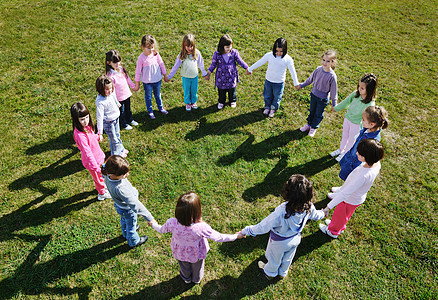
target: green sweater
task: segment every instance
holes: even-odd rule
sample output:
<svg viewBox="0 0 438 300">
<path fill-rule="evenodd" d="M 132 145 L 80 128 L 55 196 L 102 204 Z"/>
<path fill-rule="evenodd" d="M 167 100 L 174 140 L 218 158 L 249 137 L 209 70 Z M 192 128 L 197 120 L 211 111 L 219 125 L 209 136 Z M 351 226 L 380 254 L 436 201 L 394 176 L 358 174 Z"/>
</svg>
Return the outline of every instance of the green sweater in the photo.
<svg viewBox="0 0 438 300">
<path fill-rule="evenodd" d="M 337 104 L 334 108 L 335 111 L 339 111 L 348 108 L 344 118 L 346 118 L 350 121 L 355 124 L 360 124 L 362 120 L 362 114 L 365 109 L 369 106 L 375 106 L 375 101 L 373 100 L 369 103 L 366 104 L 361 101 L 363 99 L 362 98 L 359 94 L 359 97 L 355 97 L 356 93 L 356 91 L 355 91 L 345 98 L 341 103 Z"/>
</svg>

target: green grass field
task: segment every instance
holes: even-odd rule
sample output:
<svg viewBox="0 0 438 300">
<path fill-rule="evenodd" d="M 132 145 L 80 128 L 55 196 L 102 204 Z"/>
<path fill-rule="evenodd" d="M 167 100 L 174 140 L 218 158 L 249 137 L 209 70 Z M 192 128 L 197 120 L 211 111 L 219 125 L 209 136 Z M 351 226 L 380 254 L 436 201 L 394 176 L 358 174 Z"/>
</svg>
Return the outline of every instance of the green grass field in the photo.
<svg viewBox="0 0 438 300">
<path fill-rule="evenodd" d="M 438 298 L 437 258 L 438 254 L 438 183 L 437 126 L 438 120 L 437 1 L 268 1 L 112 1 L 33 1 L 12 0 L 0 2 L 0 102 L 2 110 L 0 121 L 1 142 L 0 221 L 0 299 L 127 299 L 211 298 L 234 299 L 427 299 Z M 111 200 L 97 201 L 92 178 L 82 165 L 79 152 L 74 142 L 69 114 L 71 104 L 79 101 L 88 106 L 95 122 L 95 80 L 104 70 L 104 53 L 110 49 L 118 49 L 129 73 L 133 79 L 142 35 L 155 35 L 168 72 L 180 50 L 181 38 L 188 32 L 194 33 L 207 68 L 222 33 L 230 34 L 243 59 L 251 65 L 271 49 L 275 39 L 281 36 L 287 38 L 300 82 L 304 81 L 320 63 L 320 55 L 329 48 L 338 51 L 337 75 L 340 101 L 355 89 L 359 78 L 367 71 L 377 74 L 379 81 L 377 104 L 388 109 L 391 124 L 382 134 L 386 152 L 381 171 L 364 204 L 357 210 L 340 238 L 333 241 L 318 231 L 318 222 L 309 222 L 302 233 L 302 240 L 287 278 L 276 283 L 268 282 L 258 273 L 257 261 L 263 259 L 268 235 L 223 244 L 212 242 L 206 261 L 206 274 L 200 285 L 185 285 L 178 275 L 178 265 L 170 250 L 170 235 L 159 235 L 140 219 L 140 233 L 149 235 L 149 242 L 131 251 L 121 236 L 119 221 Z M 141 194 L 140 199 L 161 224 L 173 215 L 177 196 L 191 189 L 201 196 L 204 220 L 219 232 L 232 233 L 261 220 L 283 201 L 279 196 L 283 183 L 291 174 L 301 173 L 311 177 L 317 192 L 314 205 L 321 209 L 328 201 L 326 194 L 330 187 L 341 184 L 338 165 L 328 154 L 340 145 L 344 112 L 332 113 L 328 107 L 321 126 L 314 139 L 301 134 L 297 129 L 305 123 L 311 89 L 295 90 L 289 73 L 280 111 L 271 120 L 262 116 L 265 65 L 248 77 L 240 67 L 240 82 L 237 89 L 238 107 L 216 111 L 217 95 L 213 80 L 199 82 L 199 110 L 187 114 L 183 107 L 180 72 L 170 83 L 162 85 L 163 101 L 170 114 L 151 121 L 146 114 L 143 89 L 132 97 L 134 117 L 142 125 L 121 133 L 131 166 L 130 180 Z M 106 135 L 101 149 L 109 151 Z"/>
</svg>

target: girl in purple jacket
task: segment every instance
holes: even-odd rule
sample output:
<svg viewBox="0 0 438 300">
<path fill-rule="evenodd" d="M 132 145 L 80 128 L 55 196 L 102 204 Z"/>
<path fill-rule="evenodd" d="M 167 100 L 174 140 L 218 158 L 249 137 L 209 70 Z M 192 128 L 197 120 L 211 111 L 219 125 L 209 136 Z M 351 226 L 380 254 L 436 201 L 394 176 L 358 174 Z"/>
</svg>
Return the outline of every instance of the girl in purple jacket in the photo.
<svg viewBox="0 0 438 300">
<path fill-rule="evenodd" d="M 221 37 L 216 51 L 213 56 L 211 65 L 207 72 L 207 80 L 209 80 L 210 75 L 217 67 L 215 78 L 215 84 L 218 89 L 218 108 L 219 110 L 223 108 L 225 104 L 227 93 L 231 108 L 235 108 L 237 99 L 236 92 L 236 85 L 239 80 L 238 76 L 237 63 L 246 70 L 248 66 L 240 56 L 238 51 L 232 48 L 233 41 L 229 35 L 227 33 Z"/>
<path fill-rule="evenodd" d="M 101 166 L 104 162 L 105 156 L 99 145 L 99 140 L 98 135 L 95 134 L 93 128 L 93 123 L 88 110 L 84 104 L 80 103 L 76 103 L 71 106 L 71 116 L 73 124 L 74 135 L 74 139 L 81 153 L 81 158 L 83 165 L 90 173 L 94 181 L 96 190 L 98 191 L 98 200 L 102 200 L 112 198 L 105 187 L 104 180 L 101 173 Z"/>
</svg>

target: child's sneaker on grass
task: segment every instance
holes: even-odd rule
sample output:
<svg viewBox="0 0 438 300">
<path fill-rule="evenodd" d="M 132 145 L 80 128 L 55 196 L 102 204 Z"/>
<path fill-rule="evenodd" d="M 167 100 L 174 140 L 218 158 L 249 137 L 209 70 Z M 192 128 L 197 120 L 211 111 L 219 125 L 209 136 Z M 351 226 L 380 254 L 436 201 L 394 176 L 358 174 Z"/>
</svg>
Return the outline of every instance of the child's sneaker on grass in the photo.
<svg viewBox="0 0 438 300">
<path fill-rule="evenodd" d="M 127 130 L 131 130 L 134 128 L 128 124 L 122 129 Z"/>
<path fill-rule="evenodd" d="M 111 199 L 111 196 L 109 192 L 107 191 L 106 190 L 104 194 L 98 194 L 97 200 L 98 199 L 100 201 L 102 201 L 106 199 Z"/>
<path fill-rule="evenodd" d="M 307 124 L 306 124 L 300 128 L 301 133 L 302 132 L 305 132 L 309 130 L 310 128 L 311 127 Z"/>
<path fill-rule="evenodd" d="M 339 155 L 341 152 L 339 149 L 336 150 L 330 153 L 331 158 L 332 157 L 335 157 Z"/>
<path fill-rule="evenodd" d="M 186 104 L 185 108 L 187 112 L 188 111 L 191 111 L 192 107 L 190 104 Z"/>
<path fill-rule="evenodd" d="M 268 116 L 271 118 L 274 117 L 276 110 L 275 109 L 271 109 Z"/>
<path fill-rule="evenodd" d="M 191 105 L 193 109 L 197 109 L 198 107 L 196 103 L 195 103 L 191 104 Z"/>
<path fill-rule="evenodd" d="M 259 269 L 265 277 L 266 279 L 271 280 L 275 277 L 271 277 L 267 275 L 266 274 L 264 271 L 265 263 L 261 262 L 263 261 L 258 261 L 258 267 Z"/>
<path fill-rule="evenodd" d="M 126 158 L 129 152 L 126 148 L 121 155 L 123 158 Z"/>
<path fill-rule="evenodd" d="M 159 110 L 162 114 L 167 115 L 168 113 L 168 111 L 163 108 Z"/>
<path fill-rule="evenodd" d="M 131 126 L 137 126 L 140 124 L 134 120 L 133 119 L 130 123 Z"/>
<path fill-rule="evenodd" d="M 225 104 L 219 103 L 218 102 L 218 106 L 217 106 L 219 110 L 223 109 L 224 105 Z"/>
<path fill-rule="evenodd" d="M 237 106 L 236 102 L 231 102 L 230 106 L 233 108 L 236 108 L 236 104 Z"/>
<path fill-rule="evenodd" d="M 155 116 L 153 112 L 149 112 L 148 114 L 153 121 L 155 118 Z"/>
<path fill-rule="evenodd" d="M 332 238 L 336 239 L 338 236 L 333 234 L 328 230 L 328 226 L 323 224 L 319 224 L 319 229 L 325 234 L 326 234 Z"/>
<path fill-rule="evenodd" d="M 269 108 L 265 108 L 263 111 L 264 116 L 265 115 L 268 115 L 270 111 L 270 109 Z"/>
<path fill-rule="evenodd" d="M 342 153 L 338 155 L 335 159 L 336 161 L 340 162 L 345 154 L 346 153 Z"/>
<path fill-rule="evenodd" d="M 310 129 L 308 135 L 308 136 L 313 137 L 315 136 L 317 129 L 311 128 Z"/>
<path fill-rule="evenodd" d="M 134 248 L 139 246 L 143 244 L 148 240 L 148 236 L 146 235 L 142 236 L 141 235 L 139 242 L 135 245 L 132 247 L 130 248 Z"/>
</svg>

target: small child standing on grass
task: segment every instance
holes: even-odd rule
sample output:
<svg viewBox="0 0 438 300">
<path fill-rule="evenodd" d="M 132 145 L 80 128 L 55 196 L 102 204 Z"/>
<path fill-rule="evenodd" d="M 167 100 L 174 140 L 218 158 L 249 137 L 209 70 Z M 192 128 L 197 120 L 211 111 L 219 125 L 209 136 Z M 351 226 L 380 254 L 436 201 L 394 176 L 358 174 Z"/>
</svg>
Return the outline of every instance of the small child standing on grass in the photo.
<svg viewBox="0 0 438 300">
<path fill-rule="evenodd" d="M 243 60 L 236 49 L 233 49 L 233 42 L 231 38 L 227 33 L 221 37 L 217 47 L 217 51 L 214 52 L 211 65 L 208 69 L 207 81 L 209 79 L 211 74 L 216 68 L 215 80 L 215 84 L 218 90 L 218 108 L 220 111 L 225 105 L 227 93 L 231 108 L 235 108 L 237 102 L 236 89 L 237 83 L 239 80 L 237 65 L 238 64 L 246 70 L 249 66 Z"/>
<path fill-rule="evenodd" d="M 332 106 L 335 107 L 337 99 L 337 78 L 334 70 L 336 62 L 336 52 L 329 50 L 322 55 L 322 65 L 316 68 L 305 82 L 296 87 L 298 90 L 313 83 L 310 102 L 309 115 L 307 119 L 307 124 L 299 128 L 303 132 L 309 131 L 308 135 L 313 138 L 324 116 L 324 112 L 325 108 L 329 102 L 329 94 L 332 101 Z"/>
<path fill-rule="evenodd" d="M 181 73 L 184 96 L 184 100 L 186 111 L 190 111 L 198 108 L 197 104 L 198 78 L 198 68 L 201 69 L 202 74 L 206 79 L 207 73 L 204 66 L 204 62 L 200 51 L 196 49 L 194 36 L 191 34 L 186 34 L 183 39 L 182 44 L 182 49 L 176 60 L 175 64 L 171 70 L 167 81 L 171 80 L 181 65 Z"/>
<path fill-rule="evenodd" d="M 71 106 L 70 112 L 73 124 L 74 134 L 73 132 L 74 139 L 81 153 L 81 160 L 83 165 L 90 173 L 94 181 L 96 190 L 98 191 L 98 200 L 102 201 L 111 197 L 107 190 L 106 191 L 104 180 L 101 173 L 101 166 L 105 159 L 105 155 L 99 145 L 99 137 L 94 132 L 94 126 L 88 110 L 84 104 L 80 103 L 76 103 Z"/>
<path fill-rule="evenodd" d="M 202 215 L 201 204 L 199 196 L 193 192 L 189 192 L 179 196 L 175 210 L 175 217 L 167 220 L 165 224 L 161 226 L 155 220 L 149 223 L 154 229 L 160 233 L 172 232 L 172 236 L 171 247 L 173 255 L 177 259 L 180 266 L 180 275 L 185 283 L 199 283 L 204 275 L 204 263 L 209 247 L 207 239 L 213 240 L 217 242 L 229 242 L 243 237 L 241 233 L 231 234 L 222 234 L 214 230 L 206 223 L 202 221 Z"/>
<path fill-rule="evenodd" d="M 140 237 L 137 231 L 139 227 L 137 224 L 137 215 L 143 216 L 146 221 L 151 222 L 155 220 L 152 215 L 138 199 L 139 194 L 136 188 L 134 188 L 127 178 L 129 174 L 129 165 L 125 158 L 117 155 L 110 156 L 102 167 L 102 172 L 105 176 L 105 182 L 111 196 L 114 201 L 114 205 L 117 212 L 121 217 L 120 221 L 123 237 L 127 240 L 129 247 L 134 247 L 139 246 L 146 242 L 148 238 L 146 235 Z"/>
<path fill-rule="evenodd" d="M 152 106 L 152 93 L 154 94 L 155 100 L 159 111 L 165 115 L 169 113 L 163 108 L 161 93 L 161 82 L 164 75 L 164 81 L 168 81 L 168 77 L 166 73 L 166 69 L 163 61 L 158 51 L 158 43 L 152 35 L 145 35 L 142 37 L 141 44 L 142 52 L 138 58 L 135 75 L 135 84 L 134 91 L 138 91 L 140 80 L 143 84 L 145 95 L 145 101 L 148 114 L 151 119 L 155 119 Z"/>
<path fill-rule="evenodd" d="M 384 129 L 388 127 L 389 122 L 387 118 L 388 114 L 384 108 L 380 106 L 368 106 L 364 111 L 362 115 L 362 124 L 364 128 L 360 131 L 355 140 L 355 142 L 348 152 L 345 154 L 339 162 L 341 169 L 339 176 L 344 182 L 348 176 L 355 168 L 361 164 L 356 154 L 358 145 L 361 140 L 371 138 L 375 139 L 380 141 L 381 137 L 380 133 L 382 129 Z"/>
<path fill-rule="evenodd" d="M 326 217 L 331 209 L 336 207 L 331 220 L 325 220 L 328 225 L 319 224 L 319 227 L 322 232 L 333 238 L 337 238 L 339 234 L 344 231 L 349 220 L 357 207 L 361 205 L 365 201 L 367 194 L 379 172 L 381 167 L 380 161 L 384 155 L 384 149 L 380 142 L 374 139 L 364 139 L 359 142 L 356 153 L 357 157 L 361 164 L 350 173 L 342 186 L 332 188 L 333 193 L 328 193 L 328 197 L 332 199 L 324 210 Z"/>
<path fill-rule="evenodd" d="M 358 81 L 357 90 L 351 94 L 340 103 L 331 109 L 337 112 L 346 108 L 347 108 L 343 124 L 342 138 L 339 149 L 335 150 L 329 154 L 333 157 L 336 157 L 336 161 L 340 161 L 347 150 L 348 151 L 353 145 L 355 140 L 355 136 L 359 133 L 362 116 L 363 111 L 369 106 L 375 106 L 375 100 L 377 84 L 377 79 L 375 75 L 371 74 L 366 74 Z"/>
<path fill-rule="evenodd" d="M 277 207 L 269 216 L 262 220 L 259 224 L 245 227 L 241 232 L 244 235 L 256 236 L 270 232 L 270 236 L 266 250 L 265 255 L 268 261 L 266 264 L 261 261 L 258 262 L 258 266 L 263 272 L 268 279 L 274 279 L 277 275 L 282 278 L 286 277 L 297 248 L 301 241 L 301 233 L 308 219 L 315 220 L 321 220 L 324 216 L 323 210 L 316 210 L 311 201 L 314 195 L 314 191 L 312 183 L 303 175 L 292 175 L 285 184 L 283 189 L 282 196 L 286 201 Z"/>
<path fill-rule="evenodd" d="M 112 80 L 115 88 L 116 97 L 120 104 L 120 128 L 127 130 L 131 130 L 132 126 L 136 126 L 139 124 L 132 117 L 131 107 L 131 103 L 130 98 L 132 94 L 129 87 L 133 88 L 136 86 L 129 77 L 125 68 L 122 64 L 120 54 L 115 50 L 111 50 L 106 53 L 106 73 L 108 77 Z"/>
<path fill-rule="evenodd" d="M 96 89 L 98 93 L 95 103 L 96 102 L 97 126 L 99 141 L 103 141 L 102 134 L 104 130 L 108 137 L 111 155 L 121 155 L 122 157 L 126 157 L 129 151 L 125 149 L 120 138 L 119 118 L 120 114 L 119 108 L 120 104 L 117 100 L 114 91 L 114 85 L 111 79 L 104 75 L 100 75 L 96 81 Z"/>
<path fill-rule="evenodd" d="M 284 38 L 278 38 L 274 43 L 272 51 L 265 54 L 262 58 L 247 69 L 247 74 L 252 74 L 252 71 L 257 68 L 268 62 L 268 65 L 266 73 L 266 78 L 263 93 L 265 104 L 263 112 L 264 115 L 269 115 L 269 117 L 274 117 L 276 111 L 279 109 L 284 89 L 286 77 L 286 71 L 288 68 L 292 77 L 294 86 L 298 88 L 299 83 L 298 81 L 293 59 L 287 54 L 287 40 Z"/>
</svg>

